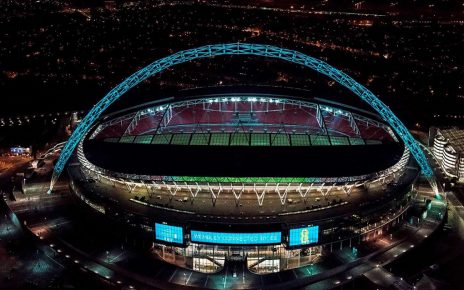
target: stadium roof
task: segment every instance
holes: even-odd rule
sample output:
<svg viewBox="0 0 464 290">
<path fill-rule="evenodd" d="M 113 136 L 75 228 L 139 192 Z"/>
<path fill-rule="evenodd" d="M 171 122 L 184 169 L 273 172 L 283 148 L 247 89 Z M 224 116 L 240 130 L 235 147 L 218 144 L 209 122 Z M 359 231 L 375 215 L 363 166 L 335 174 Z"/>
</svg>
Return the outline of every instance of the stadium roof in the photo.
<svg viewBox="0 0 464 290">
<path fill-rule="evenodd" d="M 202 176 L 255 177 L 341 177 L 368 174 L 385 169 L 397 163 L 403 154 L 404 146 L 400 143 L 393 142 L 384 144 L 357 146 L 348 145 L 332 146 L 295 146 L 291 147 L 249 146 L 181 146 L 128 143 L 112 143 L 95 140 L 89 140 L 83 145 L 86 158 L 95 165 L 115 172 L 131 174 L 146 175 Z"/>
</svg>

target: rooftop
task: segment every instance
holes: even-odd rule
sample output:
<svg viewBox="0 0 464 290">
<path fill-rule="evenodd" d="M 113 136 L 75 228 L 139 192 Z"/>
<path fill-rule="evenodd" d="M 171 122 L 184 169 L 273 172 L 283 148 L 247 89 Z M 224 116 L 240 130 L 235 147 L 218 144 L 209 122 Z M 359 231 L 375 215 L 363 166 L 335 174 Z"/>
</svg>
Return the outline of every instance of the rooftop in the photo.
<svg viewBox="0 0 464 290">
<path fill-rule="evenodd" d="M 440 129 L 439 131 L 442 136 L 446 139 L 447 139 L 449 143 L 457 153 L 462 154 L 460 155 L 464 154 L 464 130 L 456 128 L 449 128 L 447 129 Z"/>
</svg>

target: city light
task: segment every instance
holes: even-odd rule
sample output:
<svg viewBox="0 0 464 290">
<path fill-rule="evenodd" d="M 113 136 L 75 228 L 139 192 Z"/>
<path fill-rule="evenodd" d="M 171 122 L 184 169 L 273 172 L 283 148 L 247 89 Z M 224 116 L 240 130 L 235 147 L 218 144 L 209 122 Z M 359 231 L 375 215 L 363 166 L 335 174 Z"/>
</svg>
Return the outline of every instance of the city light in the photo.
<svg viewBox="0 0 464 290">
<path fill-rule="evenodd" d="M 463 64 L 464 6 L 459 0 L 397 1 L 271 1 L 267 0 L 231 1 L 114 1 L 1 1 L 0 86 L 3 92 L 0 113 L 0 289 L 50 288 L 105 289 L 375 289 L 461 288 L 460 274 L 464 236 L 464 91 Z"/>
</svg>

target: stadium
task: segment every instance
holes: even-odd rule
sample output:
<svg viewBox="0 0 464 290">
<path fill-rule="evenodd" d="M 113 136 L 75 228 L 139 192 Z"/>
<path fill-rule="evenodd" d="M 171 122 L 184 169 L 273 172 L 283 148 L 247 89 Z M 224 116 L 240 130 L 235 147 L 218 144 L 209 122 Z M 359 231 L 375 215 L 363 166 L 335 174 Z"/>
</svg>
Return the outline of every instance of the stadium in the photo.
<svg viewBox="0 0 464 290">
<path fill-rule="evenodd" d="M 372 113 L 327 100 L 315 98 L 293 90 L 258 90 L 251 88 L 234 93 L 234 87 L 226 89 L 190 90 L 182 95 L 130 108 L 107 115 L 97 122 L 78 146 L 76 164 L 69 166 L 72 190 L 85 202 L 102 213 L 123 220 L 151 236 L 154 241 L 153 252 L 157 257 L 173 264 L 203 272 L 220 272 L 226 260 L 244 260 L 251 271 L 258 273 L 276 272 L 312 263 L 327 250 L 354 245 L 381 233 L 400 222 L 407 211 L 410 186 L 419 171 L 406 172 L 406 166 L 410 161 L 410 152 L 388 126 Z"/>
<path fill-rule="evenodd" d="M 252 273 L 263 274 L 312 265 L 327 253 L 349 247 L 356 257 L 356 245 L 393 231 L 405 220 L 413 199 L 412 186 L 421 171 L 429 180 L 433 174 L 424 154 L 408 131 L 392 111 L 367 89 L 342 72 L 324 62 L 298 52 L 267 45 L 234 43 L 210 45 L 179 52 L 156 61 L 138 71 L 117 86 L 92 108 L 76 128 L 63 149 L 54 169 L 49 193 L 70 158 L 67 169 L 72 192 L 93 209 L 134 229 L 136 240 L 149 241 L 151 254 L 157 258 L 177 266 L 205 273 L 215 273 L 236 263 L 243 263 Z M 104 111 L 127 91 L 148 78 L 174 65 L 197 59 L 221 55 L 251 55 L 279 59 L 308 67 L 330 78 L 348 89 L 372 107 L 374 112 L 317 97 L 308 91 L 283 88 L 245 88 L 236 86 L 189 90 L 105 115 Z"/>
</svg>

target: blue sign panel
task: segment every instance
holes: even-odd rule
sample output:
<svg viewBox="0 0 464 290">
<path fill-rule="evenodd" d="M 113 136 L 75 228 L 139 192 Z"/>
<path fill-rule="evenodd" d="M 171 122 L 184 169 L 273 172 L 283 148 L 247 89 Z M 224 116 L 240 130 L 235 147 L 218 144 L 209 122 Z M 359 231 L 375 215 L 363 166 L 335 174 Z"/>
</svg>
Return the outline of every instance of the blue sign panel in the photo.
<svg viewBox="0 0 464 290">
<path fill-rule="evenodd" d="M 277 244 L 281 243 L 281 232 L 252 233 L 235 233 L 215 232 L 211 232 L 191 230 L 191 242 L 207 243 L 216 244 L 241 245 L 247 245 L 270 244 Z"/>
<path fill-rule="evenodd" d="M 291 229 L 290 228 L 289 237 L 289 246 L 297 246 L 313 244 L 318 242 L 319 226 L 309 226 L 307 227 Z"/>
<path fill-rule="evenodd" d="M 167 225 L 165 224 L 155 223 L 155 239 L 158 240 L 171 243 L 183 244 L 183 229 L 182 227 Z"/>
</svg>

